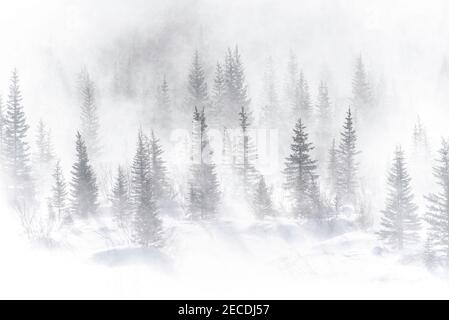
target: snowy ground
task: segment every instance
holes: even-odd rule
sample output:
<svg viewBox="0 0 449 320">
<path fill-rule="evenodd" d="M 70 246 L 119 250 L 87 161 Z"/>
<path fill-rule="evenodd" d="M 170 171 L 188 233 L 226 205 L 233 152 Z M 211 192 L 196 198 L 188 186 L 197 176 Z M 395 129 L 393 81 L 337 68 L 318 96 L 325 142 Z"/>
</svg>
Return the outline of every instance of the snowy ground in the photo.
<svg viewBox="0 0 449 320">
<path fill-rule="evenodd" d="M 3 218 L 0 230 L 2 261 L 0 268 L 0 298 L 172 298 L 189 299 L 240 298 L 244 299 L 357 298 L 449 298 L 449 282 L 442 277 L 430 274 L 413 256 L 405 257 L 381 253 L 374 235 L 363 232 L 349 232 L 327 239 L 319 239 L 306 232 L 304 228 L 289 220 L 258 222 L 251 221 L 238 223 L 226 221 L 194 224 L 190 222 L 166 221 L 168 238 L 166 249 L 161 251 L 153 250 L 113 248 L 98 250 L 99 238 L 85 242 L 76 249 L 61 248 L 49 250 L 30 244 L 18 236 L 12 218 L 9 222 Z"/>
</svg>

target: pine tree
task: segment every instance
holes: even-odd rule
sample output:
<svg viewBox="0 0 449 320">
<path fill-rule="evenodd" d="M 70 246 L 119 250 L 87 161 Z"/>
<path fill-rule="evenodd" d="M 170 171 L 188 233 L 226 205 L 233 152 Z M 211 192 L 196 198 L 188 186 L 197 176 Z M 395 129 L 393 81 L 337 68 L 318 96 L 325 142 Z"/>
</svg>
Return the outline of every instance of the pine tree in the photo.
<svg viewBox="0 0 449 320">
<path fill-rule="evenodd" d="M 76 160 L 71 170 L 72 178 L 71 187 L 72 211 L 73 215 L 83 218 L 86 218 L 97 213 L 98 205 L 97 201 L 98 195 L 98 190 L 96 182 L 96 177 L 92 167 L 91 167 L 88 156 L 87 148 L 81 134 L 77 131 L 76 140 Z"/>
<path fill-rule="evenodd" d="M 278 96 L 277 92 L 274 66 L 273 61 L 271 57 L 269 57 L 267 63 L 264 78 L 264 99 L 265 103 L 262 112 L 262 123 L 266 126 L 270 128 L 276 127 L 280 119 L 280 114 Z"/>
<path fill-rule="evenodd" d="M 261 176 L 257 185 L 253 201 L 253 206 L 257 219 L 263 220 L 267 217 L 274 216 L 274 211 L 270 193 L 266 185 L 265 180 L 263 176 Z"/>
<path fill-rule="evenodd" d="M 415 124 L 413 134 L 413 149 L 414 157 L 420 159 L 426 159 L 429 157 L 430 153 L 429 143 L 428 142 L 426 129 L 422 122 L 421 121 L 420 117 L 418 115 L 417 121 Z"/>
<path fill-rule="evenodd" d="M 198 51 L 195 51 L 192 64 L 189 75 L 188 80 L 188 91 L 189 95 L 188 100 L 188 105 L 190 109 L 195 107 L 202 108 L 206 108 L 209 100 L 208 93 L 208 88 L 203 67 L 201 61 L 200 56 Z"/>
<path fill-rule="evenodd" d="M 100 153 L 99 131 L 100 129 L 96 100 L 95 84 L 91 79 L 88 71 L 84 69 L 79 76 L 79 89 L 81 100 L 81 132 L 84 138 L 89 153 L 95 160 Z"/>
<path fill-rule="evenodd" d="M 128 182 L 123 169 L 119 165 L 117 172 L 116 180 L 112 189 L 112 195 L 111 199 L 112 205 L 112 211 L 116 222 L 119 227 L 123 228 L 129 224 L 130 220 L 131 209 L 130 205 L 129 194 Z"/>
<path fill-rule="evenodd" d="M 66 182 L 65 181 L 60 163 L 60 161 L 58 160 L 55 167 L 53 175 L 52 175 L 54 180 L 54 184 L 52 188 L 52 196 L 50 201 L 52 209 L 55 210 L 59 221 L 62 221 L 67 218 L 67 195 L 68 195 Z"/>
<path fill-rule="evenodd" d="M 163 151 L 159 141 L 152 130 L 150 141 L 149 139 L 149 156 L 152 182 L 154 199 L 159 203 L 163 200 L 168 198 L 169 188 L 167 177 L 167 171 L 164 160 L 162 158 Z"/>
<path fill-rule="evenodd" d="M 0 159 L 2 159 L 3 155 L 4 146 L 5 136 L 6 123 L 4 107 L 3 103 L 3 99 L 1 95 L 0 96 Z"/>
<path fill-rule="evenodd" d="M 304 119 L 305 121 L 309 121 L 311 119 L 312 111 L 312 105 L 310 96 L 309 87 L 308 83 L 304 76 L 303 72 L 301 70 L 300 75 L 300 77 L 298 85 L 299 113 L 300 117 Z"/>
<path fill-rule="evenodd" d="M 251 114 L 247 112 L 243 106 L 239 114 L 240 118 L 241 139 L 238 148 L 238 153 L 235 168 L 241 180 L 241 184 L 243 188 L 243 193 L 246 197 L 251 196 L 252 192 L 257 181 L 258 173 L 254 166 L 254 163 L 257 158 L 256 150 L 251 140 L 249 132 L 250 122 L 250 118 Z"/>
<path fill-rule="evenodd" d="M 361 56 L 359 56 L 356 63 L 355 71 L 354 76 L 352 80 L 352 103 L 354 107 L 357 114 L 361 113 L 364 114 L 368 111 L 372 101 L 371 89 L 367 77 L 364 64 Z"/>
<path fill-rule="evenodd" d="M 294 129 L 293 142 L 291 145 L 291 153 L 286 159 L 284 174 L 286 178 L 286 182 L 284 186 L 289 192 L 293 202 L 293 212 L 296 217 L 301 217 L 310 219 L 314 219 L 313 212 L 311 205 L 310 191 L 312 187 L 312 184 L 317 177 L 316 172 L 317 167 L 316 160 L 312 160 L 310 153 L 314 148 L 312 143 L 308 142 L 308 135 L 305 130 L 306 128 L 303 124 L 300 118 Z"/>
<path fill-rule="evenodd" d="M 227 110 L 224 112 L 223 125 L 228 128 L 238 128 L 239 120 L 237 115 L 242 107 L 248 108 L 250 101 L 247 94 L 248 88 L 246 82 L 244 68 L 237 46 L 233 52 L 229 47 L 225 59 L 225 68 L 224 72 L 225 86 L 224 98 L 225 104 Z"/>
<path fill-rule="evenodd" d="M 17 70 L 14 70 L 12 74 L 8 98 L 5 118 L 4 155 L 4 165 L 13 198 L 16 202 L 19 200 L 31 199 L 33 195 L 33 190 L 30 172 L 30 160 L 29 147 L 26 138 L 29 127 L 26 122 L 26 119 L 22 104 L 22 97 L 19 85 L 19 79 Z"/>
<path fill-rule="evenodd" d="M 168 83 L 165 76 L 164 77 L 161 84 L 157 89 L 156 104 L 157 102 L 157 110 L 153 114 L 153 124 L 158 126 L 162 130 L 168 131 L 171 126 L 171 105 L 169 88 Z"/>
<path fill-rule="evenodd" d="M 434 174 L 440 189 L 438 193 L 432 193 L 426 197 L 429 203 L 427 213 L 425 219 L 429 225 L 427 236 L 428 241 L 432 243 L 432 249 L 437 256 L 442 256 L 448 264 L 449 259 L 449 145 L 447 141 L 443 140 L 441 149 L 439 151 L 439 157 L 437 160 L 438 164 L 434 168 Z"/>
<path fill-rule="evenodd" d="M 213 153 L 209 145 L 209 141 L 207 133 L 207 126 L 204 111 L 203 109 L 200 113 L 196 107 L 193 115 L 192 152 L 192 165 L 191 167 L 192 177 L 189 184 L 189 215 L 191 219 L 196 220 L 212 219 L 216 217 L 217 209 L 220 198 L 220 193 L 218 187 L 218 182 L 212 158 Z"/>
<path fill-rule="evenodd" d="M 354 128 L 351 110 L 349 107 L 341 135 L 341 139 L 337 153 L 338 157 L 337 182 L 338 188 L 337 193 L 343 203 L 346 203 L 354 205 L 356 203 L 357 189 L 357 169 L 358 165 L 355 158 L 359 153 L 356 149 L 356 132 Z"/>
<path fill-rule="evenodd" d="M 291 116 L 297 117 L 300 111 L 299 104 L 298 78 L 298 66 L 296 57 L 294 53 L 290 52 L 287 68 L 287 72 L 285 88 L 285 94 L 286 102 L 289 108 L 293 111 L 290 115 Z"/>
<path fill-rule="evenodd" d="M 420 227 L 419 217 L 416 214 L 417 207 L 413 201 L 414 197 L 410 187 L 411 178 L 410 178 L 405 165 L 405 160 L 403 152 L 399 146 L 395 152 L 395 156 L 392 167 L 389 172 L 387 181 L 389 189 L 389 193 L 386 202 L 386 208 L 382 211 L 383 215 L 381 222 L 381 229 L 378 234 L 381 240 L 394 249 L 402 250 L 407 248 L 410 245 L 418 242 L 419 238 L 418 232 Z"/>
<path fill-rule="evenodd" d="M 337 192 L 338 188 L 338 152 L 336 146 L 335 139 L 333 139 L 332 142 L 331 148 L 329 149 L 328 158 L 328 182 L 330 189 L 330 193 L 334 195 Z"/>
<path fill-rule="evenodd" d="M 54 158 L 51 140 L 51 135 L 50 131 L 41 119 L 38 124 L 36 139 L 36 144 L 37 148 L 36 157 L 37 162 L 42 165 L 49 165 Z"/>
<path fill-rule="evenodd" d="M 321 138 L 325 138 L 329 136 L 331 127 L 331 119 L 332 117 L 330 101 L 328 91 L 327 85 L 323 82 L 321 82 L 318 91 L 317 107 L 318 123 L 318 127 L 321 134 Z"/>
<path fill-rule="evenodd" d="M 223 113 L 225 106 L 225 100 L 226 84 L 224 71 L 220 63 L 217 63 L 215 74 L 214 83 L 212 94 L 212 107 L 209 114 L 210 122 L 212 128 L 218 128 L 223 121 Z"/>
<path fill-rule="evenodd" d="M 159 217 L 157 204 L 154 198 L 150 164 L 148 139 L 143 133 L 141 129 L 138 134 L 137 147 L 131 170 L 132 179 L 131 198 L 133 208 L 134 220 L 134 242 L 143 247 L 153 246 L 157 247 L 162 245 L 162 222 Z"/>
</svg>

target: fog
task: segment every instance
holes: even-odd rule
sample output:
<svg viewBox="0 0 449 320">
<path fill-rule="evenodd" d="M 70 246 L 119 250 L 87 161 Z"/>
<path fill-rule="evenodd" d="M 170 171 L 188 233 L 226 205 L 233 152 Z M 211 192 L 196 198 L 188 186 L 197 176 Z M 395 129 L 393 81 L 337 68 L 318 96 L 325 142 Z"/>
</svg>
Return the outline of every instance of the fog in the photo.
<svg viewBox="0 0 449 320">
<path fill-rule="evenodd" d="M 433 226 L 424 221 L 430 204 L 424 196 L 441 191 L 432 171 L 443 138 L 449 137 L 449 69 L 445 69 L 449 35 L 449 2 L 442 0 L 418 1 L 393 0 L 304 0 L 298 1 L 246 0 L 129 1 L 111 0 L 15 0 L 0 3 L 0 93 L 6 110 L 12 71 L 16 68 L 19 76 L 26 122 L 30 127 L 24 139 L 30 148 L 31 182 L 36 186 L 31 235 L 11 198 L 12 188 L 7 171 L 3 170 L 0 209 L 0 251 L 8 263 L 0 268 L 0 278 L 9 273 L 14 276 L 0 290 L 0 297 L 62 297 L 213 298 L 237 296 L 241 298 L 293 298 L 350 297 L 361 290 L 364 297 L 427 297 L 423 292 L 409 291 L 418 284 L 430 289 L 436 297 L 447 297 L 447 264 L 445 259 L 430 271 L 423 262 L 424 242 Z M 310 153 L 319 166 L 316 170 L 319 193 L 327 213 L 332 211 L 337 195 L 328 184 L 328 151 L 333 137 L 339 145 L 348 107 L 353 110 L 357 140 L 357 202 L 343 204 L 340 217 L 331 223 L 332 230 L 294 215 L 285 188 L 285 159 L 289 155 L 295 123 L 301 116 L 314 148 Z M 265 178 L 276 215 L 262 221 L 255 218 L 251 196 L 241 190 L 238 175 L 229 174 L 225 165 L 223 127 L 240 134 L 240 128 L 220 122 L 212 124 L 213 89 L 217 62 L 225 66 L 227 50 L 237 48 L 243 65 L 249 103 L 246 107 L 255 118 L 250 127 L 259 152 L 255 167 L 257 175 Z M 168 192 L 173 198 L 159 207 L 165 244 L 161 247 L 137 244 L 114 224 L 111 196 L 118 166 L 131 176 L 139 128 L 150 137 L 152 129 L 160 140 L 167 169 Z M 71 217 L 69 227 L 60 226 L 37 236 L 33 233 L 47 229 L 47 201 L 51 197 L 55 162 L 59 158 L 67 185 L 67 214 L 72 216 L 72 166 L 76 160 L 75 143 L 77 130 L 83 134 L 98 186 L 98 215 L 84 220 Z M 390 248 L 378 236 L 388 193 L 387 176 L 398 145 L 402 146 L 421 225 L 419 242 L 403 252 Z M 195 135 L 194 107 L 204 107 L 220 194 L 216 219 L 194 221 L 189 202 Z M 329 92 L 331 120 L 325 129 L 316 118 L 316 111 L 307 122 L 303 114 L 291 114 L 285 93 L 289 60 L 293 53 L 299 69 L 307 80 L 313 110 L 317 109 L 319 85 L 324 80 Z M 84 69 L 94 84 L 100 153 L 93 155 L 91 143 L 84 132 L 79 78 Z M 358 58 L 362 58 L 374 106 L 364 114 L 354 104 L 353 82 Z M 196 50 L 199 55 L 208 90 L 208 102 L 201 106 L 190 102 L 189 79 Z M 44 121 L 51 135 L 53 158 L 46 166 L 38 166 L 36 136 L 40 119 Z M 278 101 L 272 115 L 279 116 L 274 125 L 264 118 L 267 95 L 267 62 L 271 58 L 273 74 L 269 77 Z M 171 115 L 169 127 L 157 120 L 164 111 L 157 108 L 162 79 L 168 82 Z M 86 297 L 80 284 L 71 279 L 63 289 L 57 283 L 65 280 L 62 274 L 52 275 L 55 266 L 69 269 L 94 290 Z M 419 118 L 425 132 L 425 150 L 417 152 L 412 138 Z M 358 226 L 355 217 L 367 212 L 369 223 Z M 207 282 L 223 275 L 219 292 Z M 45 276 L 39 282 L 37 272 L 26 265 L 35 263 Z M 233 278 L 246 282 L 246 289 L 239 293 L 243 285 L 226 283 Z M 294 285 L 321 289 L 307 290 L 295 289 Z M 223 118 L 235 116 L 226 108 Z M 101 280 L 88 283 L 101 273 Z M 149 291 L 142 283 L 158 289 Z M 28 275 L 15 284 L 20 274 Z M 134 182 L 128 176 L 129 190 Z M 200 286 L 192 292 L 193 282 Z"/>
</svg>

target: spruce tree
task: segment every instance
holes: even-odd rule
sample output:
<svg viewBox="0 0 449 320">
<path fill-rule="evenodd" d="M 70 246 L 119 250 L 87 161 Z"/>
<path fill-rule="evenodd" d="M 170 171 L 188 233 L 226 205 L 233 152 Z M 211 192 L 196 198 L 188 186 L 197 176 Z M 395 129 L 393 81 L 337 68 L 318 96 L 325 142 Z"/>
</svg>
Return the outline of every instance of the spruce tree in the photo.
<svg viewBox="0 0 449 320">
<path fill-rule="evenodd" d="M 289 115 L 290 116 L 298 117 L 299 113 L 299 102 L 298 79 L 298 68 L 297 59 L 294 53 L 290 51 L 290 54 L 287 66 L 287 72 L 285 88 L 285 98 L 287 105 L 292 111 Z"/>
<path fill-rule="evenodd" d="M 134 217 L 134 232 L 133 239 L 135 243 L 143 247 L 148 247 L 153 246 L 157 247 L 162 245 L 163 236 L 162 231 L 162 222 L 160 219 L 156 201 L 154 199 L 153 187 L 152 183 L 151 174 L 148 139 L 141 130 L 139 130 L 137 142 L 137 148 L 131 169 L 132 182 L 131 189 L 131 199 Z"/>
<path fill-rule="evenodd" d="M 63 174 L 61 166 L 60 161 L 58 160 L 55 167 L 53 175 L 54 183 L 52 189 L 52 196 L 50 201 L 52 209 L 56 214 L 59 221 L 64 221 L 67 217 L 67 197 L 68 193 L 67 190 L 67 186 Z"/>
<path fill-rule="evenodd" d="M 443 258 L 447 264 L 449 261 L 449 143 L 443 139 L 441 148 L 438 152 L 439 156 L 437 160 L 438 164 L 434 168 L 434 175 L 437 181 L 439 188 L 438 193 L 432 193 L 425 198 L 428 200 L 428 210 L 425 219 L 429 225 L 427 236 L 428 241 L 432 244 L 432 250 L 438 256 Z"/>
<path fill-rule="evenodd" d="M 378 233 L 380 239 L 393 249 L 401 250 L 405 249 L 410 245 L 418 242 L 420 225 L 419 219 L 416 213 L 417 207 L 413 201 L 414 197 L 410 185 L 411 179 L 407 171 L 403 152 L 399 146 L 395 152 L 395 157 L 391 168 L 388 174 L 388 178 L 387 182 L 389 191 L 385 208 L 382 212 L 383 216 L 381 220 L 381 229 Z"/>
<path fill-rule="evenodd" d="M 149 142 L 149 156 L 152 182 L 154 198 L 160 205 L 161 201 L 168 199 L 169 185 L 167 179 L 167 170 L 164 161 L 162 157 L 163 151 L 159 141 L 152 130 L 151 136 Z"/>
<path fill-rule="evenodd" d="M 335 140 L 333 138 L 331 148 L 329 149 L 328 156 L 328 183 L 330 190 L 331 195 L 335 195 L 338 189 L 338 153 Z"/>
<path fill-rule="evenodd" d="M 370 85 L 368 81 L 366 72 L 364 64 L 361 56 L 359 56 L 357 60 L 354 75 L 352 81 L 352 103 L 355 109 L 356 114 L 366 114 L 372 102 L 372 98 Z"/>
<path fill-rule="evenodd" d="M 212 94 L 212 107 L 209 113 L 210 122 L 212 128 L 218 128 L 223 121 L 223 114 L 225 106 L 225 96 L 226 84 L 224 71 L 220 63 L 217 63 L 215 74 L 214 83 Z"/>
<path fill-rule="evenodd" d="M 298 89 L 299 109 L 299 116 L 305 120 L 306 121 L 307 121 L 311 120 L 312 110 L 312 104 L 310 96 L 309 87 L 308 83 L 304 76 L 303 72 L 301 70 L 300 75 L 300 77 L 298 85 Z"/>
<path fill-rule="evenodd" d="M 41 118 L 38 124 L 36 139 L 36 145 L 37 149 L 36 156 L 36 161 L 41 165 L 49 165 L 54 158 L 51 139 L 51 135 L 50 131 L 45 124 Z"/>
<path fill-rule="evenodd" d="M 267 217 L 274 216 L 274 211 L 270 193 L 266 185 L 264 177 L 260 176 L 259 180 L 256 187 L 253 200 L 253 206 L 255 214 L 258 219 L 263 220 Z"/>
<path fill-rule="evenodd" d="M 98 190 L 96 182 L 96 177 L 92 167 L 90 164 L 86 145 L 80 133 L 77 131 L 76 140 L 76 160 L 72 168 L 71 175 L 72 173 L 71 190 L 71 206 L 73 215 L 81 218 L 85 218 L 97 214 L 98 205 L 97 201 L 98 195 Z"/>
<path fill-rule="evenodd" d="M 162 130 L 166 131 L 167 133 L 170 128 L 172 124 L 171 119 L 171 112 L 172 112 L 171 108 L 170 93 L 168 83 L 165 76 L 164 76 L 161 84 L 157 89 L 156 104 L 157 102 L 157 110 L 153 114 L 153 124 L 157 126 Z"/>
<path fill-rule="evenodd" d="M 204 220 L 216 218 L 218 204 L 220 199 L 220 195 L 217 177 L 215 171 L 215 166 L 212 160 L 212 151 L 210 148 L 204 109 L 200 112 L 196 107 L 193 114 L 192 151 L 192 162 L 191 169 L 192 175 L 189 184 L 189 217 L 194 220 Z"/>
<path fill-rule="evenodd" d="M 286 182 L 284 186 L 289 193 L 293 201 L 293 212 L 296 217 L 301 217 L 309 219 L 314 219 L 311 203 L 310 192 L 314 181 L 317 177 L 316 172 L 317 167 L 316 160 L 313 160 L 310 153 L 314 148 L 312 144 L 308 140 L 308 134 L 305 132 L 306 128 L 303 124 L 301 119 L 299 119 L 293 131 L 293 141 L 291 145 L 291 154 L 286 158 L 284 174 L 286 179 Z"/>
<path fill-rule="evenodd" d="M 204 70 L 201 61 L 200 56 L 198 51 L 195 51 L 190 71 L 188 78 L 188 94 L 189 92 L 188 100 L 188 104 L 189 108 L 195 108 L 193 107 L 203 108 L 207 107 L 208 101 L 209 100 L 208 93 L 208 88 L 207 84 Z"/>
<path fill-rule="evenodd" d="M 3 156 L 4 145 L 5 137 L 6 122 L 5 117 L 5 112 L 3 103 L 3 99 L 1 95 L 0 96 L 0 163 Z"/>
<path fill-rule="evenodd" d="M 257 178 L 258 174 L 255 168 L 254 163 L 257 158 L 256 150 L 251 140 L 249 129 L 251 122 L 250 118 L 251 116 L 243 106 L 239 114 L 240 118 L 240 128 L 241 132 L 240 141 L 238 147 L 238 153 L 236 158 L 235 168 L 240 179 L 243 189 L 243 193 L 246 197 L 251 196 L 253 190 L 257 182 Z"/>
<path fill-rule="evenodd" d="M 337 188 L 337 193 L 342 202 L 343 203 L 355 205 L 357 198 L 357 172 L 358 164 L 356 160 L 356 157 L 359 153 L 356 148 L 356 140 L 357 142 L 356 132 L 354 128 L 352 113 L 349 107 L 341 135 L 341 140 L 337 152 L 338 157 L 337 182 L 338 190 Z"/>
<path fill-rule="evenodd" d="M 100 153 L 99 131 L 100 129 L 96 99 L 96 90 L 95 85 L 90 76 L 87 70 L 84 69 L 79 76 L 79 90 L 81 101 L 81 132 L 90 155 L 95 160 Z"/>
<path fill-rule="evenodd" d="M 266 68 L 264 78 L 264 107 L 262 111 L 262 122 L 266 127 L 270 128 L 277 127 L 281 115 L 280 114 L 278 95 L 276 85 L 275 73 L 273 60 L 270 56 L 267 61 Z"/>
<path fill-rule="evenodd" d="M 112 189 L 112 194 L 111 198 L 112 206 L 112 212 L 114 216 L 115 221 L 119 227 L 123 229 L 129 224 L 130 220 L 131 209 L 130 204 L 129 193 L 128 182 L 123 169 L 119 165 L 117 173 L 116 179 Z"/>
<path fill-rule="evenodd" d="M 328 137 L 331 131 L 332 116 L 329 96 L 328 89 L 327 85 L 323 82 L 321 82 L 318 91 L 317 108 L 318 128 L 320 132 L 320 140 Z"/>
<path fill-rule="evenodd" d="M 26 118 L 22 103 L 22 96 L 19 85 L 19 79 L 17 70 L 14 70 L 12 74 L 8 97 L 5 118 L 4 155 L 4 164 L 6 175 L 8 179 L 9 188 L 12 192 L 12 196 L 15 202 L 33 198 L 33 190 L 30 172 L 30 161 L 29 146 L 26 140 L 29 127 L 26 122 Z"/>
</svg>

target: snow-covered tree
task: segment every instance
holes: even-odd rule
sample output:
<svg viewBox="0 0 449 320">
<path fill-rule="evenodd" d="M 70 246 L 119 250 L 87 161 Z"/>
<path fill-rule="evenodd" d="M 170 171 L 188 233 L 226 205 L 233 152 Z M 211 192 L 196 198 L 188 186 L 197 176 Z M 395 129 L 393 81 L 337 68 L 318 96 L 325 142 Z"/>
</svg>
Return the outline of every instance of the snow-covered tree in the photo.
<svg viewBox="0 0 449 320">
<path fill-rule="evenodd" d="M 337 182 L 337 193 L 342 202 L 354 205 L 356 203 L 357 195 L 357 178 L 358 164 L 356 160 L 356 157 L 359 153 L 356 148 L 356 144 L 357 138 L 352 115 L 351 110 L 349 107 L 341 135 L 341 140 L 337 152 L 338 157 Z"/>
<path fill-rule="evenodd" d="M 129 196 L 129 192 L 128 181 L 123 169 L 120 165 L 117 171 L 117 175 L 112 190 L 111 200 L 112 204 L 112 212 L 114 216 L 115 221 L 120 228 L 124 228 L 125 226 L 129 224 L 131 217 L 131 209 Z"/>
<path fill-rule="evenodd" d="M 413 154 L 415 158 L 422 159 L 428 159 L 430 156 L 430 148 L 426 129 L 419 116 L 418 116 L 417 120 L 414 126 L 412 139 L 413 143 Z"/>
<path fill-rule="evenodd" d="M 443 258 L 449 264 L 449 143 L 443 139 L 441 148 L 438 152 L 439 156 L 437 160 L 438 164 L 434 168 L 434 175 L 437 181 L 440 190 L 436 193 L 432 193 L 425 198 L 428 200 L 428 211 L 425 218 L 429 226 L 427 236 L 427 240 L 432 243 L 433 251 L 438 256 Z"/>
<path fill-rule="evenodd" d="M 3 99 L 1 95 L 0 96 L 0 161 L 2 158 L 4 148 L 5 132 L 6 127 L 5 112 L 4 108 Z"/>
<path fill-rule="evenodd" d="M 237 150 L 237 154 L 236 159 L 235 168 L 240 179 L 241 186 L 243 187 L 243 192 L 245 196 L 250 196 L 253 192 L 258 176 L 257 170 L 255 168 L 254 163 L 257 159 L 257 155 L 255 147 L 252 142 L 250 137 L 249 128 L 251 124 L 250 119 L 251 115 L 243 106 L 239 114 L 240 118 L 240 135 L 241 133 L 239 144 Z"/>
<path fill-rule="evenodd" d="M 29 127 L 26 122 L 26 118 L 22 103 L 22 96 L 19 85 L 19 79 L 17 70 L 13 70 L 11 79 L 5 117 L 5 129 L 3 162 L 9 187 L 12 192 L 12 196 L 15 202 L 30 199 L 33 195 L 33 190 L 30 171 L 30 159 L 29 146 L 26 140 Z"/>
<path fill-rule="evenodd" d="M 370 85 L 367 76 L 364 64 L 361 56 L 359 56 L 357 60 L 354 75 L 352 81 L 352 104 L 354 107 L 357 115 L 362 115 L 369 111 L 369 107 L 371 106 L 372 102 L 372 97 Z"/>
<path fill-rule="evenodd" d="M 311 120 L 312 112 L 312 105 L 309 88 L 308 82 L 305 78 L 303 73 L 301 70 L 298 85 L 298 89 L 299 95 L 298 93 L 299 105 L 299 116 L 305 121 L 309 121 Z"/>
<path fill-rule="evenodd" d="M 246 108 L 250 105 L 250 100 L 248 97 L 248 85 L 247 87 L 244 68 L 238 48 L 237 46 L 234 51 L 228 49 L 225 59 L 224 77 L 225 81 L 225 92 L 224 96 L 226 111 L 224 112 L 223 125 L 228 128 L 237 128 L 239 123 L 238 114 L 242 106 Z"/>
<path fill-rule="evenodd" d="M 148 139 L 141 130 L 139 130 L 137 142 L 137 148 L 131 169 L 131 200 L 133 208 L 134 220 L 134 230 L 133 239 L 136 244 L 145 247 L 153 246 L 157 247 L 163 245 L 162 222 L 160 219 L 157 204 L 154 198 L 153 188 L 151 176 L 151 169 L 149 153 Z"/>
<path fill-rule="evenodd" d="M 335 139 L 333 139 L 332 142 L 331 146 L 328 153 L 328 173 L 327 175 L 329 188 L 332 195 L 335 195 L 338 189 L 338 156 L 336 144 Z"/>
<path fill-rule="evenodd" d="M 96 99 L 96 90 L 95 85 L 86 69 L 84 69 L 79 76 L 79 91 L 81 102 L 81 132 L 90 156 L 95 160 L 101 151 L 99 137 L 99 133 L 100 127 Z"/>
<path fill-rule="evenodd" d="M 192 176 L 189 183 L 189 217 L 194 220 L 207 219 L 212 219 L 216 217 L 217 209 L 220 198 L 220 194 L 217 177 L 215 171 L 215 166 L 212 160 L 212 150 L 210 149 L 209 140 L 207 132 L 207 127 L 204 110 L 200 111 L 196 108 L 193 115 L 192 150 L 192 163 L 191 168 Z"/>
<path fill-rule="evenodd" d="M 395 152 L 395 157 L 391 168 L 388 174 L 387 182 L 389 191 L 387 196 L 385 209 L 382 211 L 383 215 L 381 222 L 381 228 L 378 234 L 380 238 L 385 244 L 393 249 L 402 250 L 419 241 L 419 235 L 420 223 L 418 215 L 416 214 L 417 208 L 413 200 L 414 196 L 411 189 L 411 179 L 407 171 L 405 161 L 404 154 L 399 146 Z"/>
<path fill-rule="evenodd" d="M 276 77 L 273 59 L 269 56 L 266 66 L 264 77 L 264 84 L 263 88 L 264 98 L 264 106 L 262 110 L 262 124 L 267 127 L 272 128 L 277 126 L 281 116 L 279 106 L 279 102 L 276 84 Z"/>
<path fill-rule="evenodd" d="M 149 156 L 152 182 L 154 199 L 159 203 L 163 200 L 168 198 L 169 194 L 169 184 L 167 178 L 167 171 L 165 163 L 162 157 L 163 151 L 159 141 L 152 130 L 151 135 L 149 142 Z"/>
<path fill-rule="evenodd" d="M 209 102 L 208 89 L 204 69 L 201 60 L 199 52 L 195 51 L 192 64 L 190 70 L 188 78 L 188 106 L 190 110 L 195 107 L 200 108 L 206 108 Z"/>
<path fill-rule="evenodd" d="M 261 220 L 274 215 L 273 202 L 272 204 L 271 196 L 270 192 L 266 185 L 264 177 L 260 176 L 259 180 L 256 187 L 253 200 L 253 206 L 256 217 Z"/>
<path fill-rule="evenodd" d="M 311 192 L 312 185 L 317 177 L 316 171 L 317 169 L 317 165 L 316 160 L 313 160 L 310 153 L 314 148 L 312 144 L 308 140 L 308 135 L 305 130 L 306 128 L 303 124 L 300 118 L 293 131 L 293 141 L 291 145 L 291 153 L 286 159 L 284 173 L 286 180 L 284 187 L 289 193 L 293 201 L 293 212 L 296 217 L 301 217 L 309 219 L 315 219 L 313 215 L 314 211 L 311 205 Z"/>
<path fill-rule="evenodd" d="M 36 161 L 41 165 L 49 165 L 53 161 L 54 157 L 52 144 L 51 139 L 51 133 L 50 131 L 41 119 L 38 124 L 36 138 L 36 145 L 37 149 L 36 156 Z"/>
<path fill-rule="evenodd" d="M 223 114 L 225 107 L 225 97 L 226 87 L 225 76 L 223 68 L 220 63 L 217 63 L 215 74 L 214 83 L 212 93 L 212 102 L 211 109 L 209 113 L 210 124 L 212 128 L 219 128 L 223 121 Z"/>
<path fill-rule="evenodd" d="M 161 84 L 157 87 L 156 104 L 156 109 L 153 113 L 153 125 L 158 126 L 162 130 L 168 131 L 172 125 L 171 120 L 171 104 L 169 86 L 165 76 L 164 76 Z"/>
<path fill-rule="evenodd" d="M 317 105 L 316 107 L 317 111 L 317 115 L 318 129 L 320 132 L 323 139 L 329 136 L 331 129 L 332 117 L 332 113 L 327 84 L 321 81 L 318 91 Z"/>
<path fill-rule="evenodd" d="M 57 217 L 60 222 L 67 218 L 67 195 L 68 195 L 66 182 L 65 181 L 60 162 L 58 159 L 53 174 L 54 183 L 52 187 L 52 194 L 50 203 L 53 211 L 55 211 Z"/>
<path fill-rule="evenodd" d="M 95 174 L 89 160 L 87 148 L 81 134 L 77 131 L 76 140 L 76 160 L 72 168 L 71 175 L 72 173 L 71 190 L 71 202 L 72 214 L 78 217 L 85 218 L 97 214 L 98 204 L 97 200 L 98 196 L 98 191 Z"/>
<path fill-rule="evenodd" d="M 298 73 L 299 72 L 298 67 L 296 55 L 292 52 L 290 52 L 287 67 L 287 72 L 285 84 L 285 100 L 289 109 L 293 111 L 287 115 L 297 117 L 300 113 L 299 114 L 300 107 L 299 109 Z"/>
</svg>

